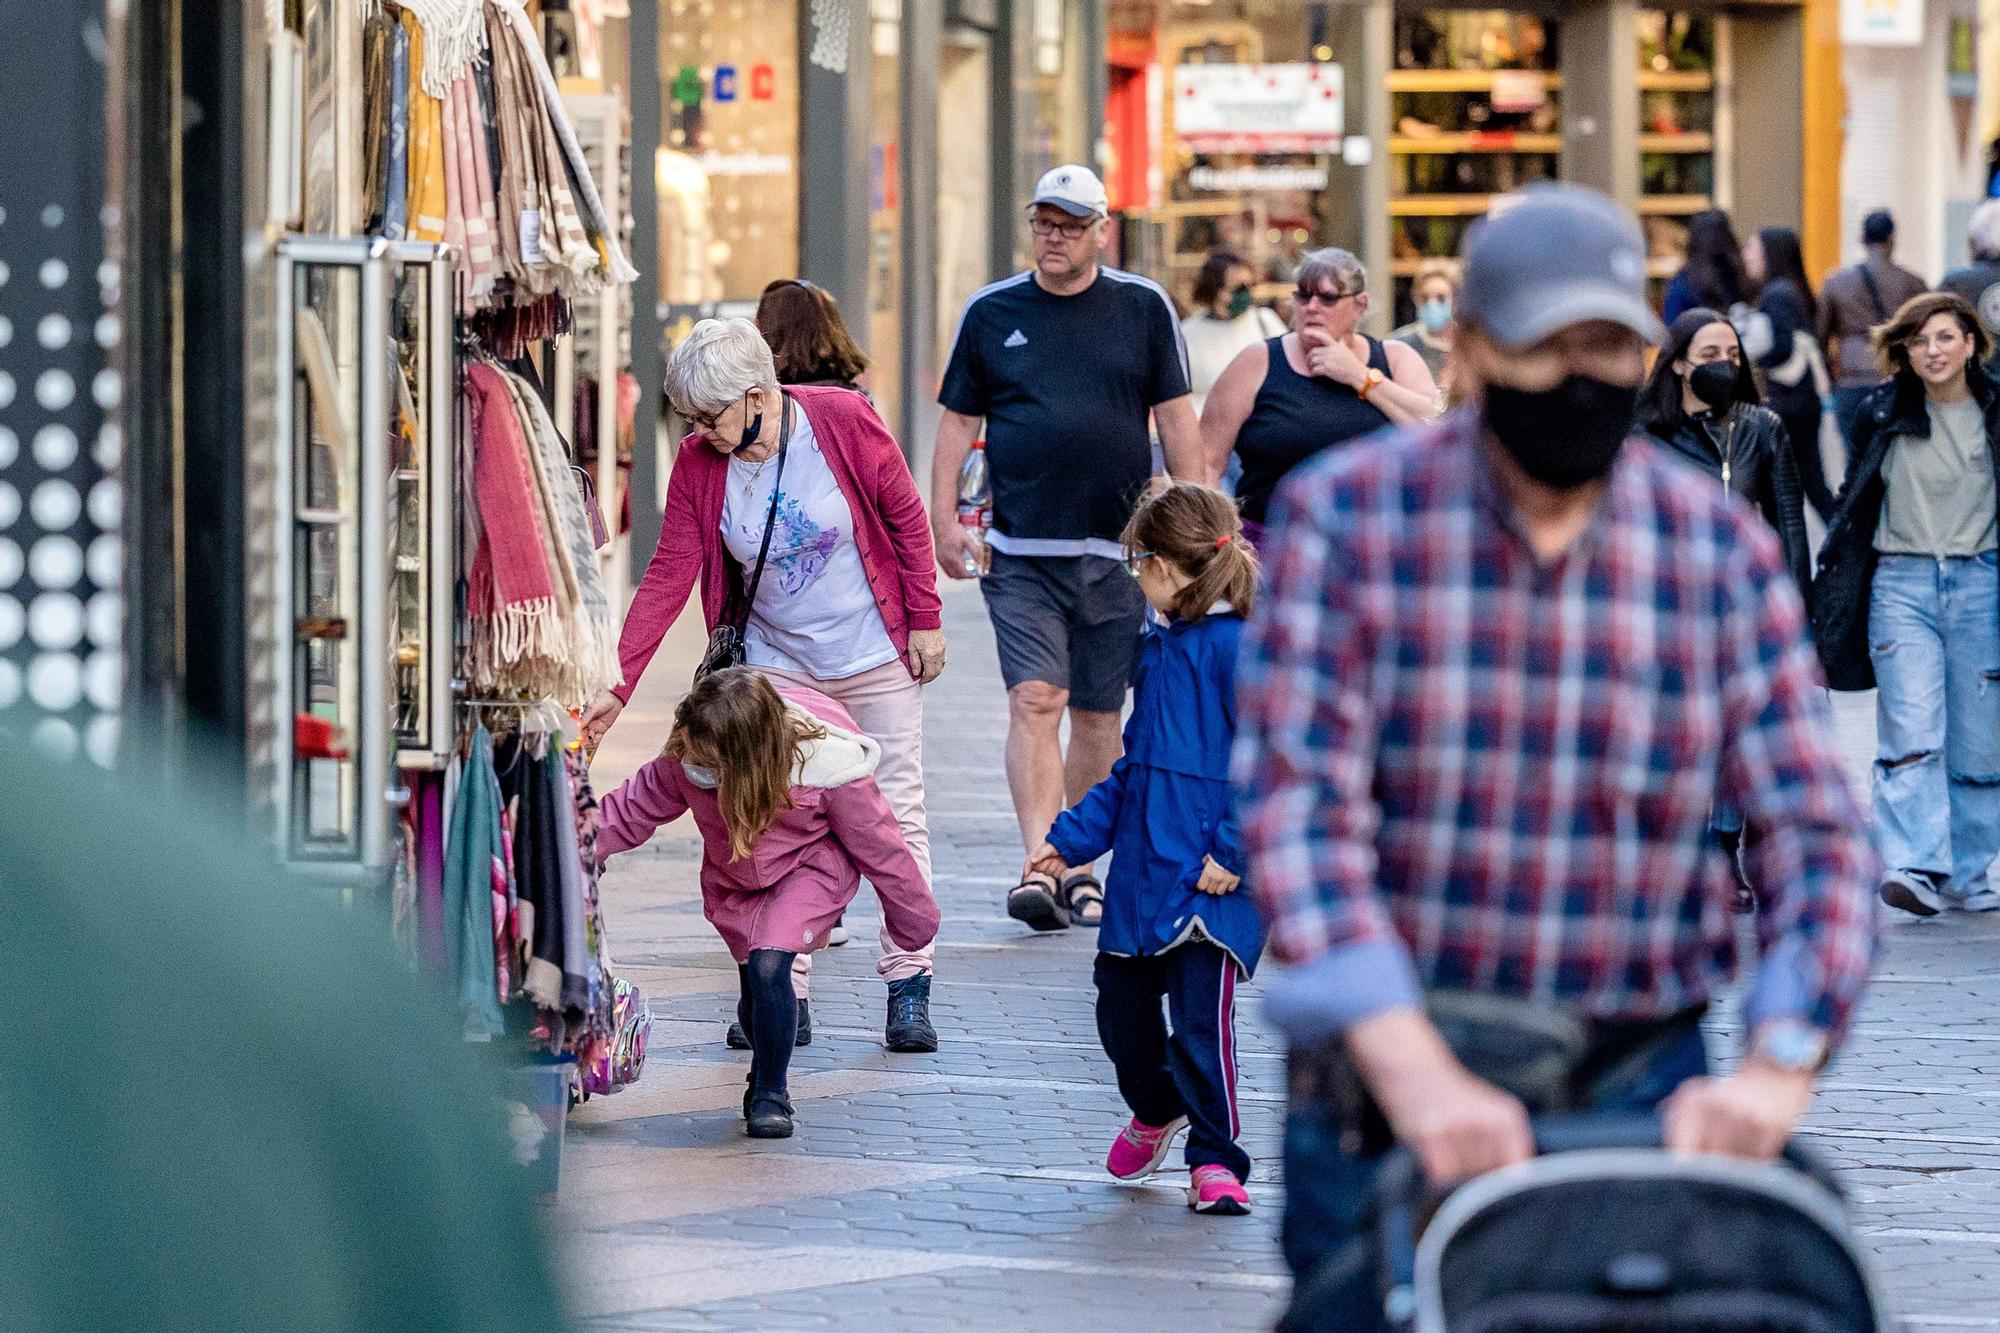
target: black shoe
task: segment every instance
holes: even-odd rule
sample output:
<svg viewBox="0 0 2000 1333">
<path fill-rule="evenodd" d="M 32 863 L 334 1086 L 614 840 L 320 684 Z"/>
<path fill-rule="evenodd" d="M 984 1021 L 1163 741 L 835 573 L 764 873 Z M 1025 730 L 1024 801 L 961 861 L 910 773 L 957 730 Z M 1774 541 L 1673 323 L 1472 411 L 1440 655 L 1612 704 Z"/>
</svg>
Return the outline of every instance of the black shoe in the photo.
<svg viewBox="0 0 2000 1333">
<path fill-rule="evenodd" d="M 889 984 L 887 1021 L 885 1031 L 885 1044 L 891 1052 L 925 1053 L 938 1051 L 938 1038 L 928 1013 L 932 977 L 926 972 Z"/>
<path fill-rule="evenodd" d="M 812 1039 L 809 1000 L 801 998 L 798 1002 L 798 1023 L 795 1046 L 801 1047 L 810 1045 Z M 731 1050 L 751 1050 L 751 1043 L 740 1021 L 732 1021 L 726 1033 L 726 1044 Z"/>
<path fill-rule="evenodd" d="M 789 1096 L 782 1093 L 763 1092 L 748 1095 L 746 1103 L 746 1133 L 749 1137 L 763 1139 L 778 1139 L 792 1137 L 794 1130 L 793 1109 Z"/>
</svg>

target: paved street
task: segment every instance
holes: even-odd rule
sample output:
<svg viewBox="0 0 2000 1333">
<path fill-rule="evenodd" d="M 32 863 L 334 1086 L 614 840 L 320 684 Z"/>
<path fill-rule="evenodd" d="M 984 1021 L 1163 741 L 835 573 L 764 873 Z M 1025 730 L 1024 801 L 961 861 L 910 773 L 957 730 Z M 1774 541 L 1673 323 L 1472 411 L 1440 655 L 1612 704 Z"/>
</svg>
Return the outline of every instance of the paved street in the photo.
<svg viewBox="0 0 2000 1333">
<path fill-rule="evenodd" d="M 637 1087 L 579 1110 L 570 1121 L 561 1210 L 580 1304 L 594 1330 L 741 1329 L 1256 1329 L 1270 1326 L 1286 1287 L 1275 1246 L 1281 1062 L 1248 991 L 1239 1026 L 1246 1146 L 1258 1161 L 1251 1219 L 1199 1218 L 1185 1210 L 1178 1171 L 1126 1187 L 1101 1172 L 1102 1155 L 1125 1116 L 1093 1032 L 1089 932 L 1031 939 L 999 910 L 1021 856 L 999 764 L 1005 715 L 991 642 L 976 591 L 946 589 L 952 667 L 929 695 L 927 770 L 943 923 L 933 1012 L 944 1044 L 937 1056 L 888 1055 L 880 1045 L 885 990 L 874 975 L 875 906 L 864 895 L 849 918 L 855 942 L 818 956 L 813 999 L 815 1038 L 792 1067 L 799 1131 L 793 1140 L 759 1144 L 742 1137 L 739 1106 L 747 1058 L 720 1041 L 735 998 L 735 970 L 698 910 L 695 844 L 683 827 L 615 863 L 605 882 L 611 942 L 619 967 L 642 985 L 656 1019 L 645 1077 Z M 1831 1073 L 1810 1130 L 1814 1145 L 1840 1164 L 1880 1271 L 1910 1329 L 2000 1328 L 2000 922 L 1955 917 L 1895 926 L 1850 1052 Z M 683 620 L 597 762 L 605 786 L 657 751 L 701 636 Z M 1865 708 L 1844 713 L 1844 740 L 1858 758 L 1867 747 Z M 1725 1016 L 1714 1024 L 1720 1053 L 1734 1034 Z"/>
</svg>

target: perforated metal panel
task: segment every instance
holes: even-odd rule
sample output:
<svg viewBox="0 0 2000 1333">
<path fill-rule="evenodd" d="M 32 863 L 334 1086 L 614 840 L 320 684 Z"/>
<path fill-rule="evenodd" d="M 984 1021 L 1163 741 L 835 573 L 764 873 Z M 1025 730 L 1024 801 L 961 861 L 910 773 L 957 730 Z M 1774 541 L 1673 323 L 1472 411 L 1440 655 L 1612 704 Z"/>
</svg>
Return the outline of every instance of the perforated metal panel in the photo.
<svg viewBox="0 0 2000 1333">
<path fill-rule="evenodd" d="M 82 752 L 107 766 L 115 755 L 123 683 L 118 406 L 122 387 L 115 366 L 119 272 L 105 257 L 106 42 L 102 1 L 10 9 L 8 40 L 0 45 L 0 113 L 17 131 L 0 138 L 0 719 L 0 728 L 66 756 Z"/>
</svg>

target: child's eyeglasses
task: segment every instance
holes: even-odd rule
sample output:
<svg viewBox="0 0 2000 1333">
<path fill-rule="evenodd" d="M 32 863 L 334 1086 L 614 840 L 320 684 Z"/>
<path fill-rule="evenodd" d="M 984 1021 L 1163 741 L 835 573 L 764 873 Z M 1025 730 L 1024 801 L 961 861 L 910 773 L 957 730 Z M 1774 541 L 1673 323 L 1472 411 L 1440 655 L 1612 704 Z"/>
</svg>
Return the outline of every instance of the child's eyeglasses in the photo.
<svg viewBox="0 0 2000 1333">
<path fill-rule="evenodd" d="M 1139 550 L 1129 552 L 1126 556 L 1123 563 L 1128 574 L 1135 579 L 1139 577 L 1146 561 L 1154 558 L 1154 552 Z"/>
</svg>

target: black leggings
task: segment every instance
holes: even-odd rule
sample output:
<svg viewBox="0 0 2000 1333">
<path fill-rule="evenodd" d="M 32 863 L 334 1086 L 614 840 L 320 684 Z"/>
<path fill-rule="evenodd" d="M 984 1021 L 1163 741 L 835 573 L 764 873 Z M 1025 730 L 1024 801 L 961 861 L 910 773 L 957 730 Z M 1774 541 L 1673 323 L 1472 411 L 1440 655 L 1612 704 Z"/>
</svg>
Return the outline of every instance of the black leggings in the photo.
<svg viewBox="0 0 2000 1333">
<path fill-rule="evenodd" d="M 787 1094 L 788 1068 L 797 1034 L 798 1010 L 790 976 L 795 952 L 773 949 L 752 950 L 746 963 L 739 965 L 740 991 L 738 1018 L 751 1042 L 753 1053 L 750 1080 L 752 1096 L 761 1093 Z"/>
</svg>

